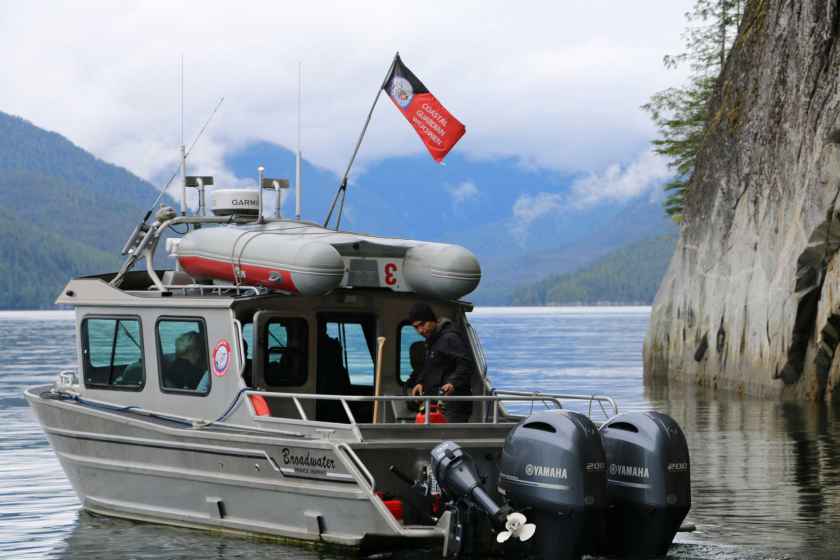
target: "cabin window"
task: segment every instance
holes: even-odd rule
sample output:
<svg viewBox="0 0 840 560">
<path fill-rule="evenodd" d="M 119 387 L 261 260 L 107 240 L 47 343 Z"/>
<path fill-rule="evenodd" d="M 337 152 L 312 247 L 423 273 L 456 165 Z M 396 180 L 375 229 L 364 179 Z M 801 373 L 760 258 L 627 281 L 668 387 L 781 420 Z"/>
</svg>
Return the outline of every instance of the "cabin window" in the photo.
<svg viewBox="0 0 840 560">
<path fill-rule="evenodd" d="M 200 319 L 162 318 L 157 322 L 157 335 L 161 389 L 166 392 L 174 392 L 201 396 L 209 393 L 211 381 L 209 366 L 207 344 L 204 322 Z"/>
<path fill-rule="evenodd" d="M 102 318 L 87 318 L 83 321 L 82 330 L 85 385 L 90 388 L 107 389 L 141 390 L 145 383 L 145 370 L 143 360 L 142 331 L 139 318 Z"/>
<path fill-rule="evenodd" d="M 376 329 L 375 316 L 325 316 L 319 318 L 318 363 L 319 378 L 322 371 L 325 378 L 344 380 L 350 387 L 372 388 L 374 384 L 375 366 L 374 361 Z"/>
<path fill-rule="evenodd" d="M 400 383 L 406 384 L 412 378 L 412 386 L 422 368 L 423 359 L 425 354 L 425 340 L 410 323 L 406 323 L 400 326 L 399 335 L 399 366 L 398 370 Z M 415 357 L 412 361 L 412 355 Z"/>
<path fill-rule="evenodd" d="M 271 387 L 289 387 L 300 386 L 306 383 L 308 367 L 308 329 L 307 320 L 300 318 L 272 318 L 268 322 L 263 333 L 262 343 L 266 349 L 263 367 L 265 385 Z"/>
</svg>

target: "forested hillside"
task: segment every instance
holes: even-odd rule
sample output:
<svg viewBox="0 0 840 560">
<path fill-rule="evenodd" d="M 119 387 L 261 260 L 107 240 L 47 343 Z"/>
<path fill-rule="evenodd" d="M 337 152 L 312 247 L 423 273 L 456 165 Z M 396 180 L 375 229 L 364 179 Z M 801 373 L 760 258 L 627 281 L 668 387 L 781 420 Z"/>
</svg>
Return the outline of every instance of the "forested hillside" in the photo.
<svg viewBox="0 0 840 560">
<path fill-rule="evenodd" d="M 107 272 L 119 266 L 119 250 L 130 232 L 156 196 L 155 188 L 127 171 L 99 160 L 59 135 L 41 129 L 19 118 L 0 113 L 0 308 L 42 308 L 51 306 L 60 289 L 72 276 Z"/>
<path fill-rule="evenodd" d="M 512 305 L 621 304 L 651 304 L 675 247 L 675 237 L 667 235 L 641 241 L 612 252 L 584 268 L 573 273 L 551 276 L 537 283 L 520 288 L 513 294 Z"/>
</svg>

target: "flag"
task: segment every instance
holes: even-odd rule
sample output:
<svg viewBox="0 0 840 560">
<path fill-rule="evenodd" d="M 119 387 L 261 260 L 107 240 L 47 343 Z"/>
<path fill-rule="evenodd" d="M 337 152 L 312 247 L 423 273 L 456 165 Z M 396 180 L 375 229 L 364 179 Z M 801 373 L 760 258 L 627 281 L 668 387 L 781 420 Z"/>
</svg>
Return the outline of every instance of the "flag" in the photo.
<svg viewBox="0 0 840 560">
<path fill-rule="evenodd" d="M 440 163 L 443 159 L 465 133 L 465 128 L 427 89 L 423 84 L 402 62 L 398 53 L 394 60 L 391 70 L 383 84 L 383 88 L 395 105 L 402 113 L 421 138 L 434 160 Z"/>
</svg>

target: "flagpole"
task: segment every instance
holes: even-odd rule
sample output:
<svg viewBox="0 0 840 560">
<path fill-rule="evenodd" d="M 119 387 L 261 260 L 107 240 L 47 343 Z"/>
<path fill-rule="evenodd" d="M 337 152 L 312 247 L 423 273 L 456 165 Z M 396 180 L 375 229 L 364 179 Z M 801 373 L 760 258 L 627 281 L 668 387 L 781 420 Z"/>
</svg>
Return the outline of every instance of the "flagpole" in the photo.
<svg viewBox="0 0 840 560">
<path fill-rule="evenodd" d="M 374 110 L 382 91 L 387 84 L 399 56 L 397 51 L 382 83 L 378 89 L 355 147 L 345 172 L 341 180 L 340 185 L 332 201 L 330 209 L 323 225 L 327 228 L 340 195 L 342 197 L 341 204 L 336 222 L 336 232 L 340 226 L 341 215 L 343 211 L 344 199 L 346 197 L 347 183 L 350 171 L 359 150 Z"/>
</svg>

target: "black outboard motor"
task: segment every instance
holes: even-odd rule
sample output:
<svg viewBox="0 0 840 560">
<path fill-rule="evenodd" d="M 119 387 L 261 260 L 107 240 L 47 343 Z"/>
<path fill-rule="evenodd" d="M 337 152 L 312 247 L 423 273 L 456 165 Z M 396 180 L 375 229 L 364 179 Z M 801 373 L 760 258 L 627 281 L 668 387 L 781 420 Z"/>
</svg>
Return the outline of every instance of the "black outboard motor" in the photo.
<svg viewBox="0 0 840 560">
<path fill-rule="evenodd" d="M 664 556 L 691 505 L 689 454 L 686 439 L 679 425 L 669 416 L 656 412 L 636 412 L 617 415 L 604 424 L 600 430 L 608 466 L 608 490 L 610 506 L 608 511 L 606 536 L 600 540 L 598 553 L 643 558 Z"/>
<path fill-rule="evenodd" d="M 501 459 L 499 489 L 517 510 L 524 510 L 537 527 L 533 547 L 530 553 L 546 559 L 576 559 L 591 549 L 591 544 L 603 531 L 602 525 L 607 504 L 606 485 L 606 461 L 598 429 L 587 416 L 566 410 L 536 413 L 520 423 L 508 435 Z"/>
<path fill-rule="evenodd" d="M 502 509 L 484 490 L 478 476 L 471 456 L 463 451 L 459 445 L 451 441 L 445 441 L 434 448 L 431 453 L 433 475 L 441 488 L 454 498 L 463 498 L 469 500 L 493 519 L 494 523 L 503 528 L 506 516 L 511 511 Z"/>
<path fill-rule="evenodd" d="M 463 554 L 468 556 L 477 553 L 473 512 L 477 510 L 488 517 L 498 534 L 496 539 L 499 543 L 504 542 L 514 536 L 523 542 L 529 540 L 536 530 L 534 525 L 528 523 L 524 515 L 511 509 L 506 503 L 500 506 L 487 494 L 483 488 L 473 460 L 456 442 L 444 441 L 431 450 L 431 465 L 434 477 L 440 487 L 451 501 L 448 509 L 454 513 L 455 520 L 444 555 L 448 557 Z"/>
</svg>

